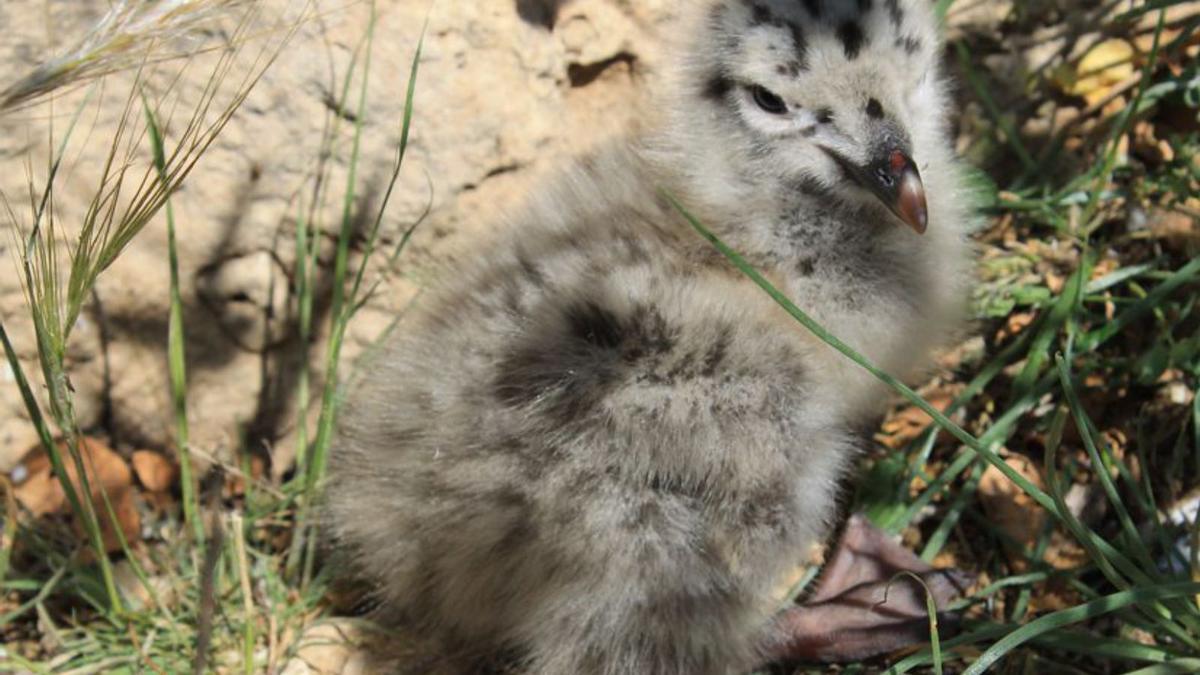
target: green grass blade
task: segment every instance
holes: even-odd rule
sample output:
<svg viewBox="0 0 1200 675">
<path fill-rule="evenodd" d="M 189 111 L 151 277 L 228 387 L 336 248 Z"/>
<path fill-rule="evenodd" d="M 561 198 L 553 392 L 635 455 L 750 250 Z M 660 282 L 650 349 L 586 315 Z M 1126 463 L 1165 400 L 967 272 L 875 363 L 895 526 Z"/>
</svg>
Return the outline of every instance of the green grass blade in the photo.
<svg viewBox="0 0 1200 675">
<path fill-rule="evenodd" d="M 1133 671 L 1129 671 L 1126 675 L 1174 675 L 1181 674 L 1200 673 L 1200 658 L 1182 658 L 1179 659 L 1138 669 Z"/>
<path fill-rule="evenodd" d="M 391 176 L 382 201 L 367 236 L 362 255 L 348 292 L 344 292 L 348 267 L 348 252 L 355 181 L 354 171 L 359 153 L 362 122 L 365 115 L 371 47 L 374 39 L 375 7 L 372 3 L 372 13 L 367 32 L 362 87 L 359 97 L 359 114 L 352 148 L 349 173 L 343 207 L 342 227 L 335 262 L 332 313 L 334 324 L 326 354 L 326 373 L 316 437 L 313 444 L 312 460 L 305 479 L 304 493 L 306 502 L 312 499 L 325 474 L 338 402 L 338 371 L 341 349 L 349 322 L 360 306 L 358 298 L 368 264 L 373 254 L 384 214 L 400 172 L 408 146 L 420 60 L 424 42 L 424 29 L 410 64 L 410 76 L 406 91 L 405 108 L 401 123 L 401 134 Z M 316 555 L 314 530 L 315 524 L 307 525 L 302 583 L 306 585 L 311 578 Z M 400 242 L 402 247 L 411 235 L 411 229 Z"/>
<path fill-rule="evenodd" d="M 1073 384 L 1068 365 L 1061 355 L 1055 357 L 1058 374 L 1077 429 L 1106 496 L 1116 512 L 1123 531 L 1137 558 L 1151 579 L 1161 582 L 1161 577 L 1157 574 L 1155 565 L 1149 550 L 1144 544 L 1108 472 L 1109 463 L 1102 459 L 1097 448 L 1092 426 L 1079 400 Z"/>
<path fill-rule="evenodd" d="M 1058 629 L 1107 614 L 1134 605 L 1152 603 L 1164 600 L 1183 597 L 1200 592 L 1200 583 L 1187 582 L 1144 587 L 1114 593 L 1072 608 L 1044 615 L 1010 632 L 990 647 L 964 671 L 964 675 L 981 675 L 1012 651 L 1034 638 Z"/>
<path fill-rule="evenodd" d="M 183 509 L 185 524 L 199 546 L 205 539 L 204 527 L 199 511 L 196 479 L 193 475 L 190 456 L 187 405 L 187 382 L 182 303 L 180 289 L 174 210 L 170 198 L 166 195 L 164 202 L 168 240 L 168 259 L 170 275 L 168 334 L 168 366 L 175 423 Z M 171 188 L 168 180 L 163 138 L 154 113 L 143 94 L 142 102 L 155 164 L 163 189 L 168 195 Z"/>
</svg>

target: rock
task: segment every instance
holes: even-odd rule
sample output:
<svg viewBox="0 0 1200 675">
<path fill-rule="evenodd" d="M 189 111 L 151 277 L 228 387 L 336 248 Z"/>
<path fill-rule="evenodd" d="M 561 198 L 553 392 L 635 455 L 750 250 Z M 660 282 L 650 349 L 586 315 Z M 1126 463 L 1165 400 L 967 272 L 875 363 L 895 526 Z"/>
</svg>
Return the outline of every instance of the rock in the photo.
<svg viewBox="0 0 1200 675">
<path fill-rule="evenodd" d="M 288 305 L 291 295 L 288 277 L 280 262 L 268 251 L 257 251 L 248 254 L 229 258 L 199 272 L 197 283 L 199 297 L 215 316 L 229 339 L 243 349 L 254 352 L 261 352 L 276 346 L 286 337 L 287 317 L 295 313 Z"/>
<path fill-rule="evenodd" d="M 947 38 L 951 42 L 962 38 L 965 33 L 974 33 L 993 34 L 998 33 L 1001 25 L 1012 16 L 1015 6 L 1013 0 L 1002 0 L 995 2 L 958 3 L 951 4 L 946 16 Z"/>
<path fill-rule="evenodd" d="M 658 75 L 660 36 L 673 17 L 669 0 L 629 3 L 622 0 L 497 0 L 473 3 L 381 2 L 372 57 L 369 98 L 364 112 L 356 223 L 372 223 L 393 161 L 410 62 L 427 12 L 431 12 L 420 71 L 409 153 L 382 224 L 380 247 L 389 251 L 426 208 L 431 212 L 392 271 L 374 266 L 367 279 L 384 279 L 346 345 L 350 360 L 448 264 L 461 259 L 464 247 L 492 234 L 530 186 L 565 157 L 595 145 L 619 130 L 633 116 L 640 91 Z M 324 126 L 341 89 L 341 78 L 367 27 L 367 5 L 321 3 L 322 19 L 304 25 L 175 197 L 188 370 L 188 410 L 195 455 L 228 461 L 242 441 L 269 445 L 293 428 L 295 373 L 305 360 L 319 372 L 324 347 L 296 342 L 294 234 L 296 215 L 307 209 Z M 101 426 L 122 444 L 174 452 L 174 427 L 166 360 L 168 289 L 165 224 L 161 213 L 102 276 L 74 339 L 71 374 L 84 427 Z M 10 0 L 0 5 L 0 72 L 20 76 L 50 53 L 49 34 L 64 45 L 78 38 L 109 6 L 104 0 L 44 4 L 38 0 Z M 55 212 L 64 232 L 76 229 L 93 193 L 131 80 L 118 74 L 81 116 L 89 122 L 73 139 L 76 161 L 61 176 Z M 47 107 L 36 106 L 0 117 L 0 156 L 12 170 L 0 172 L 0 189 L 11 198 L 26 191 L 25 165 L 45 167 L 48 150 Z M 322 326 L 327 322 L 334 239 L 338 230 L 352 124 L 343 121 L 337 138 L 339 151 L 329 165 L 329 194 L 318 214 L 321 254 L 314 274 L 320 295 L 313 316 Z M 0 272 L 0 317 L 18 342 L 28 374 L 38 373 L 24 302 L 16 276 Z M 169 150 L 208 76 L 212 61 L 199 56 L 171 91 L 181 104 L 165 131 Z M 7 379 L 0 377 L 0 420 L 20 420 L 21 402 Z M 0 468 L 8 461 L 2 449 L 28 436 L 19 422 L 0 425 Z M 63 95 L 55 104 L 55 129 L 62 134 L 64 112 L 82 99 L 83 89 Z M 178 63 L 168 63 L 147 85 L 152 97 L 163 90 Z M 266 15 L 280 11 L 290 0 L 262 0 Z M 361 249 L 361 234 L 355 241 L 352 263 Z"/>
<path fill-rule="evenodd" d="M 129 560 L 124 559 L 117 562 L 113 567 L 114 580 L 129 608 L 135 611 L 143 611 L 163 607 L 171 610 L 177 603 L 177 591 L 169 576 L 148 574 L 145 583 L 138 576 Z"/>
<path fill-rule="evenodd" d="M 13 410 L 15 414 L 7 419 L 0 420 L 0 472 L 8 473 L 14 469 L 28 450 L 39 442 L 38 434 L 28 418 L 20 415 L 18 403 L 14 401 L 8 405 L 8 409 Z M 0 365 L 0 373 L 5 369 L 7 365 Z"/>
<path fill-rule="evenodd" d="M 284 666 L 280 675 L 365 675 L 373 671 L 367 668 L 363 642 L 362 631 L 349 620 L 334 619 L 317 623 L 305 630 L 295 647 L 295 654 Z"/>
</svg>

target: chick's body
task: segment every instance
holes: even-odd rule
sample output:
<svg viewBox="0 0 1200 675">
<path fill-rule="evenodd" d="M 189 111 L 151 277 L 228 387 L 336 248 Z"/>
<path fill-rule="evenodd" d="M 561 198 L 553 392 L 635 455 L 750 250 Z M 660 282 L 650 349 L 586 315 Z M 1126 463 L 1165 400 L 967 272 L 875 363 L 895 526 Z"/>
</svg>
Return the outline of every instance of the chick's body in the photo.
<svg viewBox="0 0 1200 675">
<path fill-rule="evenodd" d="M 893 372 L 909 371 L 952 321 L 965 277 L 964 215 L 940 123 L 942 102 L 930 54 L 919 64 L 931 87 L 915 105 L 903 86 L 857 61 L 836 26 L 852 21 L 867 36 L 894 3 L 931 53 L 937 47 L 927 9 L 904 1 L 863 9 L 864 2 L 698 2 L 691 50 L 684 50 L 666 116 L 655 129 L 586 159 L 536 193 L 508 239 L 482 250 L 473 268 L 432 295 L 374 360 L 345 405 L 331 460 L 328 511 L 335 536 L 374 586 L 385 613 L 440 637 L 449 649 L 478 654 L 509 653 L 531 673 L 735 673 L 755 666 L 770 635 L 778 583 L 828 527 L 839 479 L 855 452 L 850 429 L 875 411 L 883 391 L 859 370 L 810 335 L 711 248 L 661 195 L 667 190 L 833 332 Z M 851 182 L 847 162 L 865 166 L 900 142 L 919 168 L 929 200 L 925 237 L 904 228 L 874 194 Z M 761 76 L 759 60 L 787 48 L 783 71 Z M 755 87 L 786 102 L 791 126 L 783 128 L 781 114 Z M 837 77 L 804 83 L 822 58 Z M 827 106 L 838 130 L 823 129 L 812 109 Z M 879 132 L 869 130 L 878 106 L 889 106 Z M 791 70 L 797 52 L 807 57 L 802 71 Z M 805 96 L 828 97 L 815 107 Z"/>
</svg>

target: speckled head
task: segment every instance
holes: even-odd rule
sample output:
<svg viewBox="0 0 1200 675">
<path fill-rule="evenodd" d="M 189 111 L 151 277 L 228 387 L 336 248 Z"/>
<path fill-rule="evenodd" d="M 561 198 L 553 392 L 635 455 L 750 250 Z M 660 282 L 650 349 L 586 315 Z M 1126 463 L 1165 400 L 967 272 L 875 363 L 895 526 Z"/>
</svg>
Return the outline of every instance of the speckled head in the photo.
<svg viewBox="0 0 1200 675">
<path fill-rule="evenodd" d="M 705 133 L 739 142 L 721 144 L 732 148 L 713 158 L 711 148 L 698 149 L 710 157 L 695 157 L 698 178 L 714 182 L 699 191 L 709 192 L 732 175 L 761 186 L 781 181 L 804 189 L 823 191 L 847 202 L 879 202 L 919 233 L 929 224 L 922 179 L 923 146 L 941 141 L 944 97 L 937 71 L 940 49 L 936 19 L 928 0 L 723 0 L 697 3 L 701 13 L 684 57 L 683 102 L 675 111 L 674 133 Z"/>
</svg>

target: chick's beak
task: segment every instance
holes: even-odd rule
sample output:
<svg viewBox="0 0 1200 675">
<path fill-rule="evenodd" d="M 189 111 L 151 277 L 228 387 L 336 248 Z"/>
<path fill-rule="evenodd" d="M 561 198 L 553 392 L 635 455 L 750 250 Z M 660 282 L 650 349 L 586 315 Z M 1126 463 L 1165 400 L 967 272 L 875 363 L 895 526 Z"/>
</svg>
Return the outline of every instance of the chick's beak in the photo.
<svg viewBox="0 0 1200 675">
<path fill-rule="evenodd" d="M 904 150 L 892 148 L 884 152 L 881 156 L 864 166 L 858 164 L 837 153 L 826 150 L 847 172 L 855 181 L 874 195 L 902 221 L 919 234 L 924 234 L 928 223 L 928 214 L 924 187 L 914 162 Z"/>
<path fill-rule="evenodd" d="M 924 187 L 913 160 L 904 152 L 898 149 L 892 149 L 882 157 L 872 162 L 858 176 L 866 188 L 873 193 L 897 216 L 919 234 L 923 234 L 927 226 L 927 208 Z"/>
<path fill-rule="evenodd" d="M 924 187 L 915 165 L 910 157 L 898 150 L 893 150 L 888 155 L 886 167 L 877 167 L 873 173 L 878 188 L 872 191 L 904 222 L 919 234 L 923 234 L 927 228 L 928 216 Z"/>
</svg>

